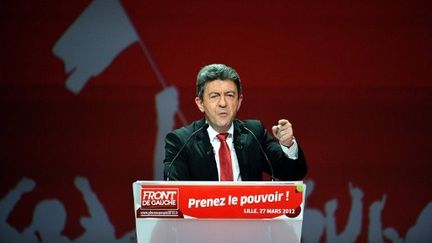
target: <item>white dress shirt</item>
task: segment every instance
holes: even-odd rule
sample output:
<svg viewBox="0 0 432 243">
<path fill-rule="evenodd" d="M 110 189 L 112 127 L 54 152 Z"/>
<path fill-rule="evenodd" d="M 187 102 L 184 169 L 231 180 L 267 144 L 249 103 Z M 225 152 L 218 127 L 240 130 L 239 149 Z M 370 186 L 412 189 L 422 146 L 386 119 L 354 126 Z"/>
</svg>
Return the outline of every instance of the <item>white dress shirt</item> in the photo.
<svg viewBox="0 0 432 243">
<path fill-rule="evenodd" d="M 240 169 L 237 156 L 234 147 L 233 141 L 234 132 L 233 134 L 234 128 L 233 123 L 228 131 L 228 136 L 226 140 L 229 147 L 232 162 L 233 180 L 236 181 L 241 181 Z M 207 129 L 207 130 L 211 143 L 213 147 L 219 178 L 220 181 L 220 167 L 219 150 L 221 142 L 217 137 L 219 133 L 210 126 Z M 293 145 L 288 148 L 287 146 L 280 145 L 284 153 L 291 159 L 298 159 L 298 146 L 294 138 L 293 140 Z"/>
</svg>

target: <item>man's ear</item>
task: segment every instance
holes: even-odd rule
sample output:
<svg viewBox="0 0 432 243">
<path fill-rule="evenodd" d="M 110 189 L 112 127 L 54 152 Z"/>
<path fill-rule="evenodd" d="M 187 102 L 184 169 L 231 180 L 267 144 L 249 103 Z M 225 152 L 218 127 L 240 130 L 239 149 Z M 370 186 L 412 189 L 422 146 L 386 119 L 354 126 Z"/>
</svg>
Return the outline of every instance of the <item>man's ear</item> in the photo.
<svg viewBox="0 0 432 243">
<path fill-rule="evenodd" d="M 243 98 L 243 94 L 242 93 L 239 97 L 239 101 L 237 109 L 237 112 L 240 108 L 242 103 Z"/>
<path fill-rule="evenodd" d="M 204 112 L 204 108 L 202 100 L 198 97 L 196 97 L 195 100 L 195 102 L 198 108 L 201 112 Z"/>
</svg>

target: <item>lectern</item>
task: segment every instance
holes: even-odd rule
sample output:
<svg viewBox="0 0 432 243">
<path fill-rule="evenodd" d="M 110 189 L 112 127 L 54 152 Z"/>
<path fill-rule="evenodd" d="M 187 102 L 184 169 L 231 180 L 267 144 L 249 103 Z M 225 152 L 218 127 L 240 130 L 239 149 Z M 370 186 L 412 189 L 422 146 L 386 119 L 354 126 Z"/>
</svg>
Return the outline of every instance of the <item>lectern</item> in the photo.
<svg viewBox="0 0 432 243">
<path fill-rule="evenodd" d="M 156 243 L 167 242 L 190 243 L 201 243 L 206 242 L 210 243 L 249 242 L 265 243 L 278 242 L 300 242 L 304 207 L 304 202 L 306 186 L 302 181 L 284 182 L 279 181 L 273 182 L 189 182 L 167 181 L 138 181 L 133 184 L 134 207 L 136 224 L 137 239 L 139 243 Z"/>
</svg>

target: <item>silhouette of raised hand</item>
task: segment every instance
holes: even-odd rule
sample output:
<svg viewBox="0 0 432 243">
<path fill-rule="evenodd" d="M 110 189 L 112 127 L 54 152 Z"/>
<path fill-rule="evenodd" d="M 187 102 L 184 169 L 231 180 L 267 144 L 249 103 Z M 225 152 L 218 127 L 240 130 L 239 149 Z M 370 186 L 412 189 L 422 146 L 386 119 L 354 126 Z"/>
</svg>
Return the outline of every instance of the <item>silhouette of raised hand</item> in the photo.
<svg viewBox="0 0 432 243">
<path fill-rule="evenodd" d="M 355 199 L 359 200 L 363 198 L 364 194 L 362 190 L 357 187 L 353 187 L 351 182 L 349 182 L 349 188 L 350 194 L 353 199 Z"/>
<path fill-rule="evenodd" d="M 110 221 L 107 213 L 104 208 L 103 204 L 99 201 L 98 197 L 92 189 L 89 182 L 87 178 L 81 177 L 77 177 L 74 182 L 76 187 L 79 189 L 87 206 L 89 217 L 82 217 L 80 220 L 81 225 L 87 230 L 74 242 L 90 242 L 94 241 L 103 242 L 112 242 L 116 240 L 115 235 L 115 231 L 114 227 Z"/>
<path fill-rule="evenodd" d="M 33 180 L 26 177 L 25 177 L 21 179 L 21 180 L 16 187 L 16 189 L 20 190 L 22 193 L 26 193 L 32 191 L 35 187 L 36 183 Z"/>
<path fill-rule="evenodd" d="M 309 198 L 313 191 L 315 186 L 315 182 L 312 180 L 307 180 L 306 182 L 305 180 L 306 188 L 307 188 L 306 193 L 306 198 Z"/>
<path fill-rule="evenodd" d="M 336 199 L 335 199 L 328 201 L 325 205 L 325 211 L 327 215 L 333 215 L 336 210 L 338 205 L 338 200 Z"/>
<path fill-rule="evenodd" d="M 371 213 L 376 212 L 377 212 L 377 213 L 382 211 L 385 205 L 386 200 L 386 196 L 385 193 L 380 201 L 376 201 L 373 203 L 372 204 L 369 209 Z"/>
<path fill-rule="evenodd" d="M 156 107 L 158 118 L 162 120 L 169 119 L 173 119 L 173 115 L 177 112 L 178 108 L 178 93 L 177 89 L 173 86 L 171 86 L 166 88 L 157 94 L 155 99 L 156 101 Z"/>
<path fill-rule="evenodd" d="M 74 181 L 75 186 L 82 192 L 89 192 L 90 190 L 90 185 L 88 181 L 89 180 L 83 177 L 76 177 Z"/>
</svg>

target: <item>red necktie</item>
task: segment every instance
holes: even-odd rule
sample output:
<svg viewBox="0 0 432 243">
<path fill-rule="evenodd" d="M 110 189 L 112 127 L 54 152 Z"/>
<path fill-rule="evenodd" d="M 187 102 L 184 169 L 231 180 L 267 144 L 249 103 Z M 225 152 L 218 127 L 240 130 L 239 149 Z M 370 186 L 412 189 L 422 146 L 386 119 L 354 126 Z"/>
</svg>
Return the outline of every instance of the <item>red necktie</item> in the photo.
<svg viewBox="0 0 432 243">
<path fill-rule="evenodd" d="M 220 180 L 223 181 L 233 181 L 232 163 L 231 159 L 230 150 L 226 141 L 227 136 L 228 138 L 228 133 L 222 133 L 217 135 L 217 137 L 220 141 L 221 142 L 219 150 L 220 170 Z"/>
</svg>

